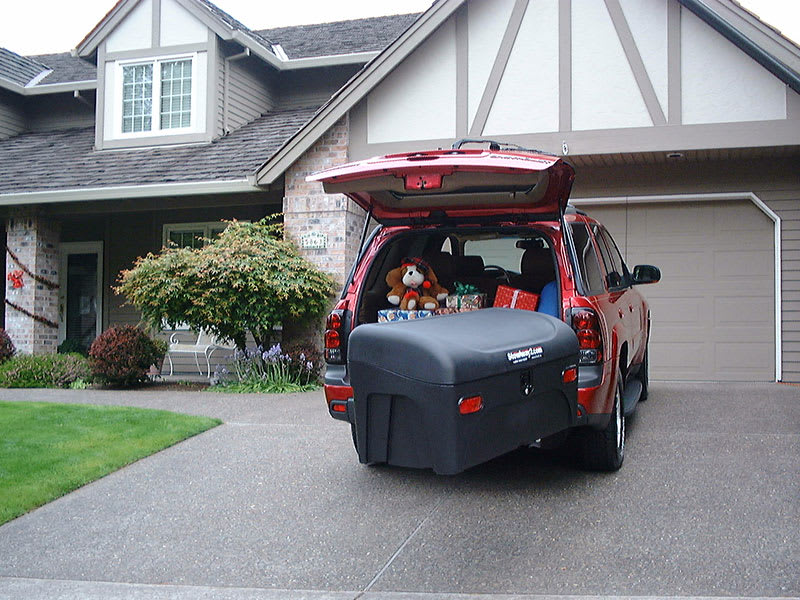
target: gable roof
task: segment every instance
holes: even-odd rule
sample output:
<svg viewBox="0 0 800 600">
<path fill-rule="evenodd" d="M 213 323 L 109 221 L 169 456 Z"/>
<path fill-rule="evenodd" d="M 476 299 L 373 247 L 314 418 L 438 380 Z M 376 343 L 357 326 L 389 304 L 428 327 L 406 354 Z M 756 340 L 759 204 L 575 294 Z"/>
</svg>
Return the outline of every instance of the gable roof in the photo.
<svg viewBox="0 0 800 600">
<path fill-rule="evenodd" d="M 730 0 L 727 6 L 718 0 L 717 12 L 699 0 L 676 0 L 684 7 L 688 9 L 767 70 L 789 86 L 796 92 L 800 94 L 800 53 L 789 54 L 784 56 L 788 59 L 788 64 L 782 60 L 784 48 L 771 44 L 771 51 L 757 43 L 742 31 L 748 24 L 743 17 L 745 13 L 755 18 L 763 34 L 768 30 L 777 34 L 777 41 L 788 42 L 796 50 L 800 50 L 795 44 L 783 36 L 776 30 L 753 15 L 734 0 Z M 723 16 L 721 8 L 727 8 L 730 12 L 727 19 Z M 734 13 L 737 8 L 742 14 Z M 733 23 L 737 22 L 738 27 Z"/>
<path fill-rule="evenodd" d="M 96 66 L 93 62 L 73 56 L 68 52 L 58 53 L 36 55 L 29 58 L 31 58 L 43 64 L 52 71 L 41 80 L 38 85 L 44 85 L 82 81 L 92 81 L 96 80 Z"/>
<path fill-rule="evenodd" d="M 319 109 L 315 116 L 260 167 L 256 174 L 256 180 L 259 184 L 268 185 L 277 179 L 308 149 L 329 129 L 377 85 L 401 62 L 410 54 L 459 8 L 466 0 L 436 0 L 428 10 L 423 13 L 391 44 L 380 53 L 333 95 L 329 101 Z"/>
<path fill-rule="evenodd" d="M 273 153 L 315 113 L 313 108 L 270 112 L 226 136 L 207 144 L 159 147 L 110 152 L 94 150 L 94 127 L 18 135 L 0 143 L 0 202 L 5 205 L 70 200 L 103 199 L 149 195 L 180 194 L 174 190 L 184 188 L 185 193 L 208 193 L 223 188 L 229 191 L 258 191 L 250 178 L 265 156 Z"/>
<path fill-rule="evenodd" d="M 0 78 L 17 85 L 24 87 L 44 72 L 49 68 L 32 57 L 24 57 L 4 48 L 0 48 Z"/>
<path fill-rule="evenodd" d="M 208 0 L 176 0 L 177 3 L 203 23 L 217 35 L 224 40 L 232 40 L 251 50 L 255 54 L 276 68 L 280 68 L 280 61 L 274 54 L 268 41 L 219 8 Z M 103 39 L 133 10 L 140 0 L 119 0 L 103 18 L 84 38 L 75 48 L 74 54 L 84 58 L 92 56 Z"/>
<path fill-rule="evenodd" d="M 255 31 L 275 45 L 279 43 L 290 59 L 307 58 L 366 52 L 380 52 L 393 41 L 419 17 L 419 13 L 413 13 L 316 24 L 282 27 Z"/>
<path fill-rule="evenodd" d="M 438 0 L 424 13 L 399 37 L 347 83 L 318 111 L 316 115 L 261 166 L 256 173 L 256 181 L 263 185 L 270 184 L 280 176 L 329 129 L 372 90 L 467 0 Z M 794 90 L 800 93 L 800 63 L 800 48 L 733 0 L 677 0 L 682 6 L 691 11 L 757 61 Z M 765 35 L 757 44 L 742 32 L 747 26 Z M 724 19 L 717 12 L 708 8 L 705 3 L 715 3 L 715 7 L 728 9 Z M 750 16 L 750 22 L 745 22 L 745 15 Z"/>
</svg>

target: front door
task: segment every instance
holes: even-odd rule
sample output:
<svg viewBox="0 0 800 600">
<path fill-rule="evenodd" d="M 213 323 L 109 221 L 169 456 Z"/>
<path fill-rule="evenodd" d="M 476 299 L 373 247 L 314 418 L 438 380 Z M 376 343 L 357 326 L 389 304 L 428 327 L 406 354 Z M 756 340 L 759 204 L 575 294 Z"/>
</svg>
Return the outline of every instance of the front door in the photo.
<svg viewBox="0 0 800 600">
<path fill-rule="evenodd" d="M 88 349 L 95 337 L 100 333 L 102 325 L 102 258 L 103 242 L 61 243 L 61 252 L 59 300 L 59 343 L 70 340 L 70 350 Z"/>
</svg>

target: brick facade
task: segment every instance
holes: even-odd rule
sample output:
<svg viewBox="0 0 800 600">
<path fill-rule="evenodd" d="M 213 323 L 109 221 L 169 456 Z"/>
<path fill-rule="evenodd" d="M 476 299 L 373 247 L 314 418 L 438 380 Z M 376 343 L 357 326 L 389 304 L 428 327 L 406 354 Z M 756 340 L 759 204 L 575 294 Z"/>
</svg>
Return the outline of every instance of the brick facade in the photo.
<svg viewBox="0 0 800 600">
<path fill-rule="evenodd" d="M 325 194 L 321 184 L 317 182 L 309 183 L 304 180 L 307 176 L 317 171 L 348 162 L 349 124 L 347 115 L 337 123 L 285 173 L 285 195 L 283 203 L 284 221 L 287 235 L 299 245 L 303 235 L 309 233 L 321 233 L 327 235 L 327 247 L 322 249 L 301 249 L 302 254 L 322 270 L 332 275 L 341 286 L 356 256 L 365 215 L 364 211 L 345 196 L 340 194 L 332 195 Z"/>
<path fill-rule="evenodd" d="M 58 323 L 58 307 L 59 297 L 58 288 L 49 287 L 45 282 L 58 283 L 60 223 L 39 217 L 20 215 L 7 220 L 7 247 L 11 252 L 6 252 L 6 292 L 5 319 L 6 329 L 19 352 L 30 353 L 55 353 L 58 345 L 58 328 L 51 325 Z M 25 269 L 41 278 L 44 282 L 35 280 Z M 14 280 L 23 283 L 21 287 L 14 287 Z M 36 319 L 26 312 L 42 318 Z M 9 301 L 21 309 L 15 308 Z M 12 252 L 18 260 L 12 257 Z"/>
</svg>

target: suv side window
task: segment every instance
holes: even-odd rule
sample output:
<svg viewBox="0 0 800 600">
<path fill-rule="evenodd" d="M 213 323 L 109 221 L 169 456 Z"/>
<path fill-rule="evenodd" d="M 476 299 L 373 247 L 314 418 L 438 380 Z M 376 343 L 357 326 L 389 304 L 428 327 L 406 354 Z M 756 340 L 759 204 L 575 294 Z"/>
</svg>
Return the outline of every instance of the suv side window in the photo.
<svg viewBox="0 0 800 600">
<path fill-rule="evenodd" d="M 610 234 L 604 227 L 596 225 L 592 229 L 600 249 L 606 266 L 608 285 L 609 289 L 614 289 L 629 286 L 628 272 L 617 246 Z"/>
<path fill-rule="evenodd" d="M 570 224 L 574 247 L 578 263 L 577 267 L 580 274 L 581 280 L 586 288 L 585 293 L 588 295 L 595 295 L 604 292 L 603 277 L 598 258 L 587 227 L 584 223 L 575 222 Z"/>
</svg>

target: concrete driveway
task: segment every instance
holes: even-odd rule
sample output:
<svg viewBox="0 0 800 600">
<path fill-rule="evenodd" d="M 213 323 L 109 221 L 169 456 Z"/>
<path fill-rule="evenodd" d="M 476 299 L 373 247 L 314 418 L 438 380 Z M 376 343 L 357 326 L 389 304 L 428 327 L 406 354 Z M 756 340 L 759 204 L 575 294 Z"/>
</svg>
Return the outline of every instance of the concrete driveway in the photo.
<svg viewBox="0 0 800 600">
<path fill-rule="evenodd" d="M 141 461 L 0 527 L 0 598 L 330 598 L 405 599 L 478 597 L 513 598 L 552 596 L 679 596 L 800 597 L 800 388 L 776 384 L 656 384 L 631 423 L 625 465 L 617 474 L 580 472 L 561 454 L 521 450 L 451 478 L 429 472 L 358 465 L 348 427 L 327 417 L 321 393 L 286 396 L 226 396 L 191 392 L 0 391 L 0 399 L 57 401 L 144 406 L 221 417 L 226 424 Z"/>
</svg>

